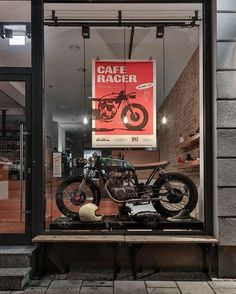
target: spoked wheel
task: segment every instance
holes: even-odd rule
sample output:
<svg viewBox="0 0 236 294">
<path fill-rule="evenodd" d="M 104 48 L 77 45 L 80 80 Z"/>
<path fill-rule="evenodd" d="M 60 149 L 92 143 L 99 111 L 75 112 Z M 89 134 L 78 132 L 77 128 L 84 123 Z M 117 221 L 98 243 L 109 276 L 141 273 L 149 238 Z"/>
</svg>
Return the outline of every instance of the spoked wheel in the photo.
<svg viewBox="0 0 236 294">
<path fill-rule="evenodd" d="M 173 216 L 179 213 L 182 209 L 188 209 L 191 213 L 196 206 L 198 199 L 198 194 L 197 189 L 193 181 L 184 175 L 177 173 L 170 173 L 164 175 L 155 181 L 154 185 L 155 189 L 154 196 L 159 198 L 159 200 L 153 203 L 155 209 L 159 212 L 164 216 L 168 217 Z"/>
<path fill-rule="evenodd" d="M 146 109 L 142 105 L 138 104 L 129 104 L 131 105 L 127 105 L 123 110 L 121 114 L 122 121 L 123 123 L 128 129 L 133 130 L 139 130 L 143 129 L 146 125 L 148 121 L 148 113 Z"/>
<path fill-rule="evenodd" d="M 62 214 L 70 218 L 79 218 L 79 210 L 81 206 L 87 203 L 93 203 L 98 206 L 101 198 L 100 191 L 97 185 L 93 181 L 89 179 L 85 179 L 84 186 L 81 192 L 79 189 L 80 185 L 84 177 L 82 176 L 76 176 L 67 179 L 61 183 L 57 190 L 56 195 L 56 203 L 58 208 Z"/>
</svg>

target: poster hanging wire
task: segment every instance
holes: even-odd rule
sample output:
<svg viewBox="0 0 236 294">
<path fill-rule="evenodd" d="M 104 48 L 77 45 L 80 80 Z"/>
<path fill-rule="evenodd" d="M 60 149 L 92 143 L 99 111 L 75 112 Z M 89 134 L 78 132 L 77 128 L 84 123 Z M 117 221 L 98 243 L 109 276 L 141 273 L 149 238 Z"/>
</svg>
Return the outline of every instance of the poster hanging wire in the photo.
<svg viewBox="0 0 236 294">
<path fill-rule="evenodd" d="M 83 80 L 84 84 L 83 91 L 83 114 L 85 117 L 85 103 L 86 87 L 86 57 L 85 38 L 83 38 L 84 44 L 84 50 L 83 54 L 84 52 L 83 60 L 84 58 L 83 63 Z"/>
<path fill-rule="evenodd" d="M 126 67 L 126 27 L 124 27 L 124 67 Z M 124 86 L 125 96 L 126 94 L 126 80 L 124 80 Z"/>
</svg>

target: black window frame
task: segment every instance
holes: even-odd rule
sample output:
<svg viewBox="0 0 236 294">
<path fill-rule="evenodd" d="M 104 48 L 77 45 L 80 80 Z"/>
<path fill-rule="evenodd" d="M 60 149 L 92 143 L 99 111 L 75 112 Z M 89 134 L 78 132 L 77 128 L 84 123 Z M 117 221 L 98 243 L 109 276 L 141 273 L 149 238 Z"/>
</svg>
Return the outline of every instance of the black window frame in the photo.
<svg viewBox="0 0 236 294">
<path fill-rule="evenodd" d="M 126 1 L 98 0 L 76 0 L 64 1 L 48 0 L 44 1 L 38 0 L 32 0 L 32 94 L 32 102 L 33 106 L 32 111 L 32 160 L 33 164 L 32 173 L 32 193 L 33 197 L 32 208 L 32 237 L 41 234 L 50 234 L 51 232 L 44 232 L 44 218 L 45 206 L 44 183 L 44 147 L 44 125 L 43 120 L 44 116 L 43 79 L 43 53 L 44 33 L 43 12 L 45 3 L 109 3 L 113 4 L 118 3 L 195 3 L 202 3 L 203 7 L 203 135 L 204 157 L 204 230 L 200 233 L 213 235 L 213 138 L 213 113 L 214 109 L 213 104 L 213 83 L 212 79 L 213 75 L 212 46 L 212 0 L 198 0 L 194 1 L 190 0 L 183 1 L 175 0 L 160 0 L 146 1 L 138 0 L 134 1 L 130 0 Z M 179 234 L 194 235 L 199 234 L 199 231 L 173 232 L 169 231 L 167 232 L 158 232 L 158 234 L 178 235 Z M 57 232 L 59 233 L 66 234 L 66 232 Z"/>
</svg>

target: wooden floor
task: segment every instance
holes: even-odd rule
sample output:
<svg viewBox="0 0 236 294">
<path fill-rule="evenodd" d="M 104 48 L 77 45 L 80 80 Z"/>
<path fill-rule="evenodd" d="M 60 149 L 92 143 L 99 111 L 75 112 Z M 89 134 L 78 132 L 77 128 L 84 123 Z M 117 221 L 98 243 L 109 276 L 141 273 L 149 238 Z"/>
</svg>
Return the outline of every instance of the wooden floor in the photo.
<svg viewBox="0 0 236 294">
<path fill-rule="evenodd" d="M 0 200 L 0 233 L 24 233 L 25 229 L 24 214 L 22 214 L 22 222 L 20 219 L 20 181 L 9 181 L 9 186 L 8 197 Z M 50 184 L 46 185 L 46 212 L 45 216 L 46 224 L 46 228 L 49 228 L 49 226 L 54 220 L 58 218 L 61 214 L 57 207 L 55 199 L 55 194 L 58 184 L 57 182 L 53 185 Z M 118 205 L 111 200 L 107 199 L 108 200 L 102 200 L 100 204 L 98 213 L 106 215 L 113 215 L 118 213 Z M 23 205 L 22 210 L 25 211 L 25 198 L 22 202 Z"/>
</svg>

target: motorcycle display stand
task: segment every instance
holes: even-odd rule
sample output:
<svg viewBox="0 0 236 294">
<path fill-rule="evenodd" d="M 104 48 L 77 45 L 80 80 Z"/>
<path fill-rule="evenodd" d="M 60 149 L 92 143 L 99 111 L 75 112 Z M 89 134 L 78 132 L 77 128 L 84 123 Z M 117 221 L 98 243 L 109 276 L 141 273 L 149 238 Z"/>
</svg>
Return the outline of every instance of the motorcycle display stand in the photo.
<svg viewBox="0 0 236 294">
<path fill-rule="evenodd" d="M 128 216 L 124 216 L 121 218 L 115 215 L 105 216 L 101 222 L 82 222 L 78 220 L 74 220 L 66 217 L 60 217 L 52 222 L 50 225 L 50 231 L 65 230 L 77 230 L 81 231 L 86 230 L 97 231 L 101 230 L 110 231 L 118 230 L 117 231 L 123 230 L 121 231 L 128 230 L 126 231 L 133 230 L 137 230 L 158 231 L 167 229 L 195 230 L 203 230 L 203 222 L 196 219 L 192 219 L 191 221 L 185 222 L 180 222 L 176 223 L 165 220 L 162 220 L 156 223 L 156 227 L 151 228 L 147 226 L 144 222 L 132 220 Z"/>
</svg>

